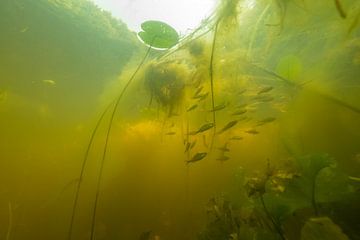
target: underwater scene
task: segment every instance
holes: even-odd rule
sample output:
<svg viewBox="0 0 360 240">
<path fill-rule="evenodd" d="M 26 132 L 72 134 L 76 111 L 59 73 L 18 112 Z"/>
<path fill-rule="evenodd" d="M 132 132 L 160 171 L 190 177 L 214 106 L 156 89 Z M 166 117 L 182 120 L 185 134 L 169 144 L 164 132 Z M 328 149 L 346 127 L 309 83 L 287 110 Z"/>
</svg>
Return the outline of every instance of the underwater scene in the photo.
<svg viewBox="0 0 360 240">
<path fill-rule="evenodd" d="M 145 19 L 139 25 L 139 31 L 132 30 L 124 20 L 90 0 L 0 0 L 0 239 L 10 240 L 356 240 L 360 238 L 360 0 L 210 0 L 214 5 L 197 25 L 185 31 L 162 19 Z M 133 0 L 147 6 L 149 11 L 156 11 L 145 1 Z M 137 12 L 129 8 L 128 14 L 136 16 Z M 176 1 L 166 0 L 169 5 Z M 165 6 L 161 13 L 167 14 Z"/>
</svg>

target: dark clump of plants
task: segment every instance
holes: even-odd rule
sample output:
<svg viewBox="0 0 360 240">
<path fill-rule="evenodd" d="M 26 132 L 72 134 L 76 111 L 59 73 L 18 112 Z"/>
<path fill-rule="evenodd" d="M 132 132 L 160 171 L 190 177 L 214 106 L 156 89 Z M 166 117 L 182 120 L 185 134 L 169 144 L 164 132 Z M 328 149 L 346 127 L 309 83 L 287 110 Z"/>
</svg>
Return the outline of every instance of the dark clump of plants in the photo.
<svg viewBox="0 0 360 240">
<path fill-rule="evenodd" d="M 232 202 L 223 199 L 221 204 L 212 200 L 214 206 L 205 229 L 199 235 L 198 239 L 202 240 L 243 239 L 268 239 L 309 240 L 313 239 L 332 240 L 360 239 L 357 229 L 359 224 L 353 212 L 349 210 L 354 208 L 360 198 L 358 187 L 351 182 L 351 178 L 341 171 L 336 165 L 336 161 L 326 154 L 319 154 L 300 157 L 282 167 L 271 166 L 269 160 L 266 169 L 263 174 L 256 174 L 250 177 L 242 174 L 241 181 L 241 197 L 237 196 Z"/>
<path fill-rule="evenodd" d="M 183 95 L 185 84 L 182 68 L 175 63 L 169 62 L 164 63 L 150 64 L 145 71 L 145 84 L 151 95 L 151 100 L 154 98 L 160 105 L 168 110 L 168 114 L 171 115 L 175 106 L 180 102 Z"/>
</svg>

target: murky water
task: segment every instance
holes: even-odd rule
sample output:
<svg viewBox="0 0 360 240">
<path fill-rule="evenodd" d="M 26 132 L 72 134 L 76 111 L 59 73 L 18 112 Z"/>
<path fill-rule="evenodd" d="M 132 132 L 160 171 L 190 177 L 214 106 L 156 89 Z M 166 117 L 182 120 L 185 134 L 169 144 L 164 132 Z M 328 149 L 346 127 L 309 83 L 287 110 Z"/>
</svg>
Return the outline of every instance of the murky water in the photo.
<svg viewBox="0 0 360 240">
<path fill-rule="evenodd" d="M 226 240 L 231 239 L 360 239 L 358 215 L 360 178 L 360 47 L 359 28 L 360 4 L 354 0 L 324 1 L 280 0 L 276 1 L 224 0 L 193 34 L 176 41 L 173 48 L 162 50 L 152 49 L 158 42 L 142 42 L 120 22 L 87 1 L 4 1 L 0 3 L 0 143 L 0 238 L 8 240 L 53 239 L 123 239 L 189 240 L 196 239 Z M 111 122 L 116 99 L 120 100 Z"/>
</svg>

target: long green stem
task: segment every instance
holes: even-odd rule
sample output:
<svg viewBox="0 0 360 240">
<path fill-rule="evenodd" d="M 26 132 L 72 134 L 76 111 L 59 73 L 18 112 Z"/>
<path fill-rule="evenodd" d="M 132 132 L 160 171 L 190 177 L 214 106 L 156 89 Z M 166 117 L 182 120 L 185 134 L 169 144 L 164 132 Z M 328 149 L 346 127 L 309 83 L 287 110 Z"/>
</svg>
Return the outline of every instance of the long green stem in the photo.
<svg viewBox="0 0 360 240">
<path fill-rule="evenodd" d="M 214 55 L 216 44 L 217 29 L 221 19 L 218 19 L 218 20 L 215 25 L 213 40 L 212 45 L 209 70 L 211 89 L 211 95 L 213 120 L 214 127 L 213 128 L 213 136 L 211 140 L 210 149 L 212 149 L 213 144 L 216 132 L 216 113 L 215 108 L 214 89 L 213 79 L 214 77 L 214 62 L 213 64 L 214 59 Z"/>
<path fill-rule="evenodd" d="M 10 240 L 10 238 L 12 230 L 12 224 L 13 220 L 12 207 L 11 202 L 8 203 L 9 215 L 9 219 L 8 228 L 6 236 L 6 240 Z"/>
<path fill-rule="evenodd" d="M 281 226 L 278 225 L 268 210 L 265 204 L 263 197 L 263 195 L 261 195 L 260 198 L 261 203 L 263 207 L 264 211 L 268 218 L 271 222 L 273 225 L 273 226 L 279 235 L 282 240 L 286 240 L 282 231 Z"/>
<path fill-rule="evenodd" d="M 70 240 L 72 239 L 73 226 L 75 218 L 76 209 L 78 202 L 81 185 L 83 178 L 84 173 L 85 171 L 85 167 L 86 167 L 89 154 L 93 141 L 102 120 L 109 109 L 113 102 L 106 107 L 106 108 L 101 115 L 96 124 L 95 128 L 94 128 L 92 133 L 85 153 L 80 172 L 79 179 L 76 189 L 75 196 L 72 208 L 70 224 L 67 239 Z"/>
<path fill-rule="evenodd" d="M 253 30 L 251 38 L 248 49 L 246 55 L 247 59 L 251 54 L 252 48 L 254 43 L 258 28 L 260 23 L 263 19 L 270 6 L 270 4 L 268 4 L 262 12 L 259 17 L 255 24 L 254 30 Z"/>
<path fill-rule="evenodd" d="M 312 189 L 311 200 L 314 210 L 316 216 L 320 215 L 319 214 L 318 205 L 317 207 L 316 198 L 316 181 L 318 173 L 317 173 L 313 180 L 312 185 Z"/>
<path fill-rule="evenodd" d="M 106 157 L 109 140 L 110 134 L 112 127 L 112 125 L 117 108 L 121 99 L 131 83 L 135 77 L 137 73 L 144 63 L 151 49 L 151 45 L 150 45 L 144 57 L 124 87 L 116 100 L 116 102 L 112 112 L 108 128 L 104 147 L 102 158 L 99 171 L 99 175 L 97 181 L 95 200 L 93 209 L 93 213 L 91 227 L 91 232 L 90 239 L 92 240 L 94 239 L 96 220 L 97 211 L 101 182 L 103 174 L 103 169 Z"/>
</svg>

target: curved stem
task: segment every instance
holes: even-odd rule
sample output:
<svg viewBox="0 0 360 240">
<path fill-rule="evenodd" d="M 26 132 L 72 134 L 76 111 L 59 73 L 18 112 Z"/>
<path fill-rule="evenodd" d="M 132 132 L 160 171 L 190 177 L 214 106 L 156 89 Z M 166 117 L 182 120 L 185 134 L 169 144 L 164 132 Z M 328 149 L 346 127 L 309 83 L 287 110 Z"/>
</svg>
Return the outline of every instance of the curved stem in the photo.
<svg viewBox="0 0 360 240">
<path fill-rule="evenodd" d="M 261 195 L 260 198 L 261 203 L 263 207 L 265 213 L 273 225 L 276 231 L 279 235 L 282 240 L 286 240 L 282 231 L 281 226 L 278 225 L 268 210 L 265 204 L 263 197 L 263 195 Z"/>
<path fill-rule="evenodd" d="M 92 220 L 91 227 L 91 231 L 90 240 L 94 239 L 95 230 L 96 218 L 98 203 L 101 184 L 102 177 L 103 173 L 103 169 L 106 157 L 107 149 L 109 141 L 109 138 L 112 127 L 112 125 L 116 111 L 120 101 L 139 70 L 144 63 L 151 49 L 151 45 L 150 45 L 144 57 L 141 62 L 138 66 L 137 68 L 131 76 L 116 100 L 116 102 L 112 112 L 108 128 L 102 158 L 99 171 L 99 175 L 97 181 L 95 200 L 93 210 Z"/>
<path fill-rule="evenodd" d="M 6 236 L 6 240 L 10 240 L 10 238 L 12 230 L 12 223 L 13 221 L 12 206 L 10 201 L 8 204 L 9 215 L 8 220 L 9 218 L 8 222 L 9 220 L 8 227 Z"/>
<path fill-rule="evenodd" d="M 312 191 L 311 200 L 314 210 L 316 216 L 320 215 L 319 214 L 318 205 L 317 207 L 316 198 L 316 178 L 318 176 L 315 176 L 315 178 L 313 180 L 312 187 Z"/>
<path fill-rule="evenodd" d="M 218 19 L 218 20 L 215 25 L 213 40 L 212 45 L 210 61 L 209 71 L 211 87 L 211 97 L 212 105 L 213 123 L 214 124 L 213 131 L 213 136 L 211 140 L 210 149 L 212 149 L 213 144 L 216 132 L 216 116 L 215 107 L 214 90 L 213 81 L 214 69 L 213 71 L 214 66 L 213 62 L 214 58 L 215 47 L 216 43 L 217 30 L 221 19 Z"/>
<path fill-rule="evenodd" d="M 78 202 L 81 184 L 87 163 L 88 158 L 90 149 L 94 140 L 94 138 L 100 125 L 100 124 L 106 113 L 110 108 L 113 102 L 111 102 L 106 108 L 101 115 L 96 124 L 95 128 L 94 128 L 89 141 L 84 157 L 82 164 L 78 182 L 77 184 L 75 196 L 72 208 L 72 210 L 70 223 L 67 240 L 71 240 L 72 238 L 73 226 L 75 218 L 76 209 Z"/>
<path fill-rule="evenodd" d="M 255 39 L 260 22 L 262 21 L 264 17 L 270 6 L 270 3 L 269 3 L 262 12 L 259 17 L 255 24 L 254 30 L 253 30 L 251 38 L 248 49 L 246 54 L 246 58 L 248 58 L 250 56 Z"/>
</svg>

